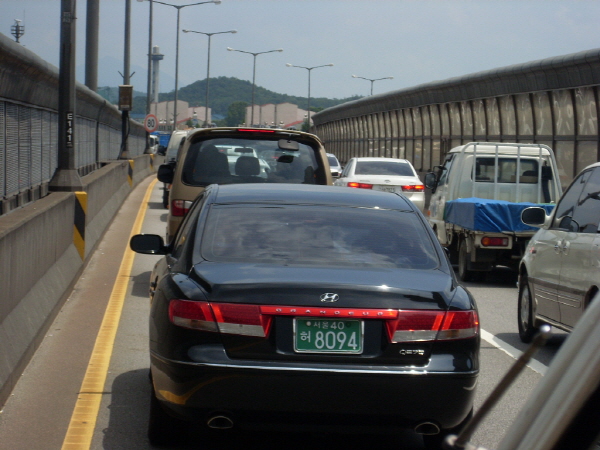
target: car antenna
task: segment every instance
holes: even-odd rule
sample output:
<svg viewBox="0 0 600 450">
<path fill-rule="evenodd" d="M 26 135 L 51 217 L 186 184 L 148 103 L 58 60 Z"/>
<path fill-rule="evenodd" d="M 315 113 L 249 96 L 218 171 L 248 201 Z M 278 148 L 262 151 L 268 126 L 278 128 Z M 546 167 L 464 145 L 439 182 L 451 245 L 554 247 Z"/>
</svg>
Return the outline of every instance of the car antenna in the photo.
<svg viewBox="0 0 600 450">
<path fill-rule="evenodd" d="M 444 440 L 443 447 L 446 450 L 471 450 L 476 448 L 468 443 L 474 432 L 484 418 L 496 404 L 539 349 L 543 347 L 552 334 L 550 326 L 545 324 L 540 327 L 539 331 L 526 351 L 522 353 L 475 414 L 472 418 L 458 435 L 450 435 Z"/>
</svg>

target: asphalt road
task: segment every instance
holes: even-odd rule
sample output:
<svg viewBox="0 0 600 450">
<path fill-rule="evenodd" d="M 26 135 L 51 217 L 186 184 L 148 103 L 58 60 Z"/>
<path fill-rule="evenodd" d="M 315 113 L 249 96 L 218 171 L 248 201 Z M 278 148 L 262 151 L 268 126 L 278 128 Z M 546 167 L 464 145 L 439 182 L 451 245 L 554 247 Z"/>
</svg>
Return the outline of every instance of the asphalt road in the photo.
<svg viewBox="0 0 600 450">
<path fill-rule="evenodd" d="M 141 232 L 165 235 L 166 210 L 162 208 L 162 184 L 150 177 L 133 191 L 99 245 L 80 280 L 0 414 L 0 450 L 107 449 L 139 450 L 152 448 L 145 437 L 150 389 L 148 377 L 149 358 L 147 350 L 148 280 L 153 264 L 160 257 L 136 254 L 132 259 L 130 273 L 123 272 L 124 253 L 141 205 L 148 201 Z M 516 277 L 511 271 L 497 270 L 485 282 L 467 284 L 479 304 L 482 328 L 481 371 L 476 401 L 476 410 L 526 346 L 519 342 L 516 320 L 517 302 Z M 219 450 L 228 449 L 360 449 L 365 448 L 419 450 L 423 448 L 421 438 L 409 432 L 396 436 L 367 436 L 314 434 L 244 433 L 213 437 L 192 432 L 186 443 L 174 448 Z M 565 334 L 559 332 L 524 371 L 474 434 L 472 443 L 491 449 L 495 448 L 565 338 Z M 90 390 L 81 384 L 106 363 L 105 376 Z M 96 344 L 112 330 L 114 335 L 107 344 Z M 124 287 L 121 300 L 116 287 L 120 282 Z M 64 444 L 65 436 L 77 436 L 70 444 Z M 74 433 L 72 423 L 82 424 Z"/>
</svg>

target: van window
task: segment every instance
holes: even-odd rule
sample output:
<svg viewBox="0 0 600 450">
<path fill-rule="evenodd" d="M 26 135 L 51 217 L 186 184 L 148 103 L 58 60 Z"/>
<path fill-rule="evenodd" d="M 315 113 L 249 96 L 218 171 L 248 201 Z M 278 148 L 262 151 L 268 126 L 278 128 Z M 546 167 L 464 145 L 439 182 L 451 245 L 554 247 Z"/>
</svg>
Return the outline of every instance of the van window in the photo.
<svg viewBox="0 0 600 450">
<path fill-rule="evenodd" d="M 477 182 L 488 182 L 493 183 L 495 175 L 496 167 L 496 157 L 477 157 L 475 174 Z M 517 179 L 517 158 L 510 158 L 502 157 L 498 159 L 498 183 L 516 183 Z M 538 180 L 538 164 L 537 160 L 531 159 L 526 159 L 522 158 L 520 164 L 519 179 L 519 183 L 524 183 L 537 184 Z"/>
</svg>

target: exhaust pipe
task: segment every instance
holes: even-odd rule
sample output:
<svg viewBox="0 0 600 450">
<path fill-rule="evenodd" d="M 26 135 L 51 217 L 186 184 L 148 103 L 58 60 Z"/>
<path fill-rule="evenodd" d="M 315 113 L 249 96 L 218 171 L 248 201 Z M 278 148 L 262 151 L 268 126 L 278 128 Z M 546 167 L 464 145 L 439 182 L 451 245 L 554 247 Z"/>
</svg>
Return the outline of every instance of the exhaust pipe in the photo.
<svg viewBox="0 0 600 450">
<path fill-rule="evenodd" d="M 214 429 L 229 429 L 233 427 L 233 421 L 229 417 L 222 415 L 216 415 L 209 418 L 207 422 L 207 427 Z"/>
<path fill-rule="evenodd" d="M 435 435 L 439 434 L 441 430 L 440 430 L 439 426 L 434 423 L 430 422 L 423 422 L 415 426 L 414 431 L 419 434 L 424 435 Z"/>
</svg>

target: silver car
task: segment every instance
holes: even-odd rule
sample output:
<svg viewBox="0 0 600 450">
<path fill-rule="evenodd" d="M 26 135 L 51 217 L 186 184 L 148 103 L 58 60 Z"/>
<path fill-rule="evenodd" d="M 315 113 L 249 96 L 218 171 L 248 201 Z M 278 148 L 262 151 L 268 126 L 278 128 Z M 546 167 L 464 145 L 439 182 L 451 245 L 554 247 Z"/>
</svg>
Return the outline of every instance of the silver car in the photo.
<svg viewBox="0 0 600 450">
<path fill-rule="evenodd" d="M 600 163 L 595 163 L 582 170 L 563 194 L 550 216 L 542 207 L 529 207 L 522 212 L 522 221 L 528 225 L 540 227 L 529 243 L 519 269 L 518 323 L 520 339 L 524 342 L 529 342 L 543 322 L 567 331 L 571 331 L 600 288 Z"/>
</svg>

